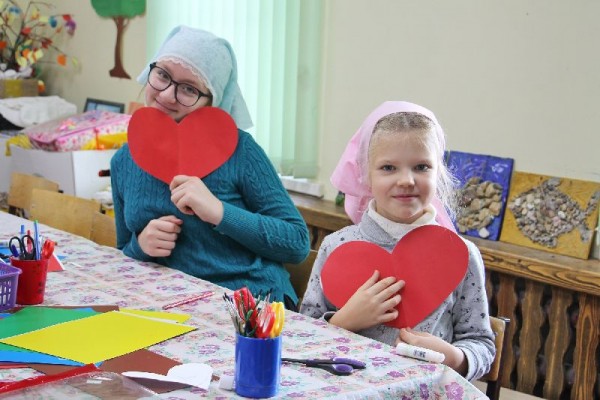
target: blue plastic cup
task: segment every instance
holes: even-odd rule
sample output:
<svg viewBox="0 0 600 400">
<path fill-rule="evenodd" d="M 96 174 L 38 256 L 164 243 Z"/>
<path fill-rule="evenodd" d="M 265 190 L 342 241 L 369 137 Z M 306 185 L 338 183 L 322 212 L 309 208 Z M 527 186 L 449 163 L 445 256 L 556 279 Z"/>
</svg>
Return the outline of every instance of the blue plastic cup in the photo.
<svg viewBox="0 0 600 400">
<path fill-rule="evenodd" d="M 266 398 L 275 396 L 279 388 L 281 360 L 281 336 L 274 338 L 265 339 L 246 337 L 237 334 L 235 352 L 235 392 L 241 396 L 253 398 Z"/>
</svg>

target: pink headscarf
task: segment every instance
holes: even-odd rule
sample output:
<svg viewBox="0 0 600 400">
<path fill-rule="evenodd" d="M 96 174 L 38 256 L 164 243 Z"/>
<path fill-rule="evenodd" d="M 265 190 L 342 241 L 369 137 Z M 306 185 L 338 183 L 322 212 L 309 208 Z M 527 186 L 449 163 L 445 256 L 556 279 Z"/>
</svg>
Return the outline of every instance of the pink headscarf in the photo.
<svg viewBox="0 0 600 400">
<path fill-rule="evenodd" d="M 330 179 L 334 187 L 345 194 L 345 211 L 354 223 L 359 223 L 373 196 L 372 195 L 367 180 L 367 156 L 370 139 L 376 124 L 383 116 L 399 112 L 416 112 L 424 115 L 433 121 L 437 128 L 437 138 L 441 149 L 445 150 L 445 140 L 444 133 L 435 116 L 431 111 L 423 107 L 409 102 L 399 101 L 388 101 L 376 108 L 363 122 L 348 144 Z M 441 201 L 437 197 L 431 202 L 437 212 L 436 221 L 442 226 L 455 231 L 454 225 Z"/>
</svg>

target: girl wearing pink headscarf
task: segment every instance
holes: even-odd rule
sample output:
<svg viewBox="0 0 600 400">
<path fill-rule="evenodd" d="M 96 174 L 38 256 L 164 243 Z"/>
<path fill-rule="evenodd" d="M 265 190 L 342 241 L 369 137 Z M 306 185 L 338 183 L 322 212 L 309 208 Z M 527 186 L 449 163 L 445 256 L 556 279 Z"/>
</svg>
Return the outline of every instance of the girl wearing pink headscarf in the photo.
<svg viewBox="0 0 600 400">
<path fill-rule="evenodd" d="M 332 178 L 333 184 L 348 195 L 347 211 L 357 224 L 346 227 L 329 235 L 323 240 L 314 264 L 300 309 L 301 313 L 317 318 L 322 318 L 332 324 L 394 346 L 402 342 L 443 353 L 443 363 L 459 372 L 469 380 L 479 378 L 489 371 L 496 350 L 490 325 L 483 260 L 477 246 L 463 238 L 469 256 L 466 273 L 457 286 L 429 315 L 411 327 L 399 329 L 385 324 L 397 319 L 404 286 L 410 285 L 411 290 L 428 291 L 428 282 L 399 280 L 396 276 L 383 277 L 376 269 L 367 280 L 358 287 L 346 302 L 338 308 L 327 299 L 321 283 L 321 273 L 328 258 L 340 246 L 353 242 L 369 242 L 391 253 L 401 239 L 416 228 L 426 225 L 442 225 L 452 228 L 445 206 L 451 211 L 453 180 L 443 161 L 445 148 L 444 133 L 432 112 L 415 104 L 404 102 L 386 102 L 369 115 L 351 141 Z M 344 285 L 344 265 L 338 265 L 339 285 Z M 448 267 L 442 263 L 435 268 Z"/>
</svg>

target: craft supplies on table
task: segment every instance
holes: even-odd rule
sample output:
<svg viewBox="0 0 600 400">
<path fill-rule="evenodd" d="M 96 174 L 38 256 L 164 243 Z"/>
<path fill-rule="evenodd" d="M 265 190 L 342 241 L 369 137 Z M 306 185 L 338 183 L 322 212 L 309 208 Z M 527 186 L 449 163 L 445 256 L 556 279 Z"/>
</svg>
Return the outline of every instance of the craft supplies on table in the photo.
<svg viewBox="0 0 600 400">
<path fill-rule="evenodd" d="M 44 299 L 48 268 L 48 259 L 45 258 L 37 260 L 33 259 L 23 259 L 12 257 L 11 263 L 14 267 L 19 268 L 22 272 L 18 282 L 16 303 L 23 305 L 34 305 L 43 303 Z"/>
<path fill-rule="evenodd" d="M 398 398 L 420 398 L 425 391 L 430 398 L 467 400 L 484 399 L 484 395 L 457 373 L 443 364 L 429 363 L 396 355 L 393 347 L 355 334 L 301 314 L 285 310 L 285 324 L 280 334 L 282 357 L 300 359 L 325 359 L 338 356 L 365 362 L 367 368 L 354 371 L 351 376 L 337 376 L 321 368 L 308 368 L 300 364 L 281 362 L 277 398 L 314 398 L 316 393 L 324 399 L 377 397 Z M 234 297 L 233 291 L 175 270 L 149 262 L 142 262 L 126 257 L 120 250 L 98 245 L 87 239 L 41 225 L 43 235 L 60 244 L 60 252 L 69 258 L 68 269 L 59 273 L 48 274 L 44 306 L 92 306 L 96 309 L 98 304 L 118 304 L 123 308 L 160 312 L 163 306 L 189 296 L 209 291 Z M 214 376 L 207 391 L 200 394 L 208 398 L 240 398 L 235 392 L 220 388 L 218 378 L 234 377 L 235 371 L 235 346 L 237 331 L 223 301 L 216 295 L 211 298 L 184 305 L 177 309 L 191 316 L 185 325 L 194 326 L 195 330 L 133 353 L 105 361 L 100 368 L 108 368 L 121 360 L 135 358 L 137 366 L 118 367 L 118 372 L 131 371 L 145 371 L 144 367 L 156 366 L 155 357 L 172 358 L 182 361 L 208 364 L 213 368 Z M 34 368 L 0 369 L 0 381 L 15 381 L 27 378 L 40 373 L 54 373 L 58 365 L 38 365 Z M 0 212 L 0 240 L 8 240 L 26 221 L 9 214 Z M 198 397 L 198 389 L 180 387 L 172 388 L 167 397 L 182 400 Z M 165 375 L 177 362 L 173 361 L 161 371 L 147 371 Z"/>
<path fill-rule="evenodd" d="M 233 298 L 224 293 L 223 298 L 233 323 L 236 333 L 235 356 L 235 370 L 234 374 L 235 390 L 238 395 L 255 398 L 266 398 L 274 396 L 278 393 L 280 378 L 282 340 L 281 334 L 285 319 L 285 311 L 283 303 L 279 302 L 269 303 L 270 291 L 264 295 L 260 294 L 255 298 L 247 286 L 234 291 Z"/>
</svg>

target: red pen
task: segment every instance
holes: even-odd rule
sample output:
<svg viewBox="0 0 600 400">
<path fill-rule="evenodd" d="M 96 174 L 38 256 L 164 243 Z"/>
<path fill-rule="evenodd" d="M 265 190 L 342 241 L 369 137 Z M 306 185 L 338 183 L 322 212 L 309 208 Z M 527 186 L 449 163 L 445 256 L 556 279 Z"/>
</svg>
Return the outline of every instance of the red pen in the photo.
<svg viewBox="0 0 600 400">
<path fill-rule="evenodd" d="M 161 308 L 165 310 L 172 308 L 177 307 L 181 305 L 192 303 L 212 296 L 215 293 L 212 291 L 208 291 L 197 295 L 172 303 L 166 305 Z"/>
<path fill-rule="evenodd" d="M 27 252 L 31 252 L 33 248 L 33 243 L 30 241 L 28 241 L 27 248 Z M 27 236 L 31 236 L 31 232 L 28 228 L 27 232 Z"/>
</svg>

